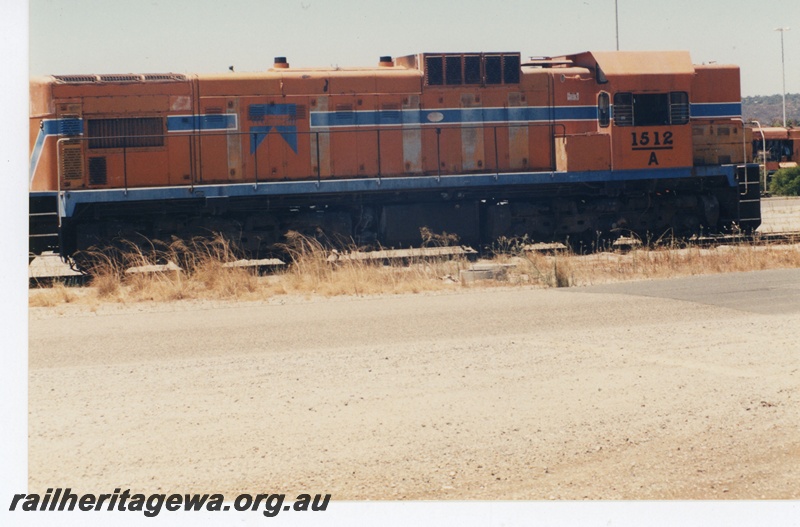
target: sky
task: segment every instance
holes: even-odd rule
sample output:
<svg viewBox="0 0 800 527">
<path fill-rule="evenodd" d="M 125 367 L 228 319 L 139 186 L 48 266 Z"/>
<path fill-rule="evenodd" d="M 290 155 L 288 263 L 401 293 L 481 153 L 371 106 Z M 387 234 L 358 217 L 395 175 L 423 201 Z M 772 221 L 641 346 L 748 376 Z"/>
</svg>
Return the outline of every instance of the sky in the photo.
<svg viewBox="0 0 800 527">
<path fill-rule="evenodd" d="M 286 56 L 292 66 L 374 66 L 381 55 L 399 56 L 423 52 L 491 51 L 520 51 L 524 57 L 560 55 L 590 50 L 612 50 L 616 48 L 615 4 L 619 22 L 619 47 L 623 50 L 689 50 L 695 63 L 730 63 L 741 66 L 742 96 L 781 94 L 781 34 L 776 27 L 791 27 L 784 35 L 786 93 L 800 93 L 800 0 L 399 0 L 29 0 L 29 67 L 31 75 L 80 73 L 225 72 L 232 64 L 236 71 L 258 71 L 271 67 L 274 56 Z"/>
</svg>

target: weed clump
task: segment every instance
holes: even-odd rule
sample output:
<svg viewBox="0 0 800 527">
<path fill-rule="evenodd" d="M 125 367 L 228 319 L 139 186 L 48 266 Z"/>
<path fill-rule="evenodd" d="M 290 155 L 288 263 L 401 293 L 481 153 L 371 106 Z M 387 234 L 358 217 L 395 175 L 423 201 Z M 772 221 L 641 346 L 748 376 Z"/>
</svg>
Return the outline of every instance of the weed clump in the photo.
<svg viewBox="0 0 800 527">
<path fill-rule="evenodd" d="M 167 301 L 187 299 L 226 298 L 238 298 L 257 291 L 257 276 L 246 269 L 229 265 L 239 259 L 239 252 L 229 241 L 218 235 L 210 239 L 196 238 L 188 242 L 176 238 L 169 244 L 159 242 L 135 243 L 127 241 L 121 243 L 122 248 L 112 248 L 104 251 L 94 250 L 79 255 L 82 268 L 91 276 L 90 285 L 100 299 L 123 302 L 134 301 Z"/>
<path fill-rule="evenodd" d="M 355 247 L 345 251 L 329 250 L 321 241 L 296 232 L 288 232 L 285 249 L 292 262 L 286 272 L 280 275 L 282 287 L 285 293 L 316 294 L 324 296 L 416 293 L 427 290 L 440 290 L 453 281 L 444 278 L 458 275 L 459 269 L 465 267 L 466 260 L 461 257 L 421 258 L 413 257 L 400 261 L 387 262 L 380 258 L 372 258 Z"/>
</svg>

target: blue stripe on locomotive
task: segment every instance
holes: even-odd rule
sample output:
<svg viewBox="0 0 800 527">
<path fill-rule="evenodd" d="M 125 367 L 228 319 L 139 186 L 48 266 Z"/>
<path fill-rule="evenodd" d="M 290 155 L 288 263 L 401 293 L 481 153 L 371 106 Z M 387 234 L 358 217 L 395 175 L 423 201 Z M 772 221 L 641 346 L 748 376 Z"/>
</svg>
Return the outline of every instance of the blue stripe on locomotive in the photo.
<svg viewBox="0 0 800 527">
<path fill-rule="evenodd" d="M 736 117 L 741 117 L 742 111 L 742 107 L 741 103 L 692 103 L 690 106 L 690 116 L 693 118 L 713 118 Z"/>
<path fill-rule="evenodd" d="M 310 128 L 326 128 L 356 126 L 427 125 L 447 124 L 537 122 L 588 120 L 596 120 L 598 116 L 596 106 L 571 106 L 567 107 L 516 107 L 494 108 L 386 110 L 310 112 Z M 238 116 L 234 114 L 201 114 L 167 116 L 167 132 L 217 131 L 238 130 Z M 76 118 L 44 119 L 31 154 L 28 179 L 31 183 L 47 137 L 62 135 L 82 135 L 84 131 L 83 119 Z M 720 118 L 741 116 L 741 103 L 691 103 L 689 115 L 693 118 Z M 296 105 L 292 104 L 251 105 L 249 118 L 257 121 L 262 116 L 295 116 Z M 281 128 L 280 133 L 292 149 L 297 152 L 296 138 L 291 130 Z M 255 143 L 264 139 L 257 136 Z"/>
<path fill-rule="evenodd" d="M 598 120 L 597 106 L 564 106 L 556 107 L 543 106 L 537 107 L 470 108 L 454 109 L 371 110 L 310 112 L 310 128 L 326 128 L 364 126 L 422 125 L 444 125 L 531 122 L 587 121 Z M 694 103 L 689 106 L 691 118 L 720 118 L 741 116 L 741 103 Z"/>
<path fill-rule="evenodd" d="M 597 108 L 593 106 L 579 106 L 557 107 L 542 106 L 538 107 L 457 108 L 441 109 L 379 110 L 341 111 L 310 112 L 310 128 L 326 128 L 364 126 L 378 126 L 415 125 L 422 126 L 525 122 L 578 121 L 597 120 Z"/>
<path fill-rule="evenodd" d="M 39 161 L 43 147 L 48 136 L 69 135 L 83 135 L 83 120 L 78 118 L 63 118 L 61 119 L 46 119 L 42 121 L 31 156 L 29 170 L 29 184 L 32 184 L 35 171 Z"/>
</svg>

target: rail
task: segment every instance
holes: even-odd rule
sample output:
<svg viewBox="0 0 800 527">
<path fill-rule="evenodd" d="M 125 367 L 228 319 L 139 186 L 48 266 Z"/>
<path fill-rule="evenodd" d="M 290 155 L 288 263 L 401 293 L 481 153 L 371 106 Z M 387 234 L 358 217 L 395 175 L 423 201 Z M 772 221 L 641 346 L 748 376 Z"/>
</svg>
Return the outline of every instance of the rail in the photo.
<svg viewBox="0 0 800 527">
<path fill-rule="evenodd" d="M 394 260 L 402 263 L 430 259 L 436 260 L 445 257 L 464 257 L 471 261 L 479 257 L 479 252 L 469 247 L 456 246 L 395 250 L 381 250 L 352 253 L 332 253 L 326 260 L 333 265 L 337 262 L 351 260 L 384 261 Z M 693 237 L 688 239 L 671 240 L 667 243 L 678 248 L 699 247 L 703 248 L 740 245 L 767 246 L 793 245 L 800 242 L 800 231 L 760 233 Z M 57 282 L 65 283 L 69 285 L 84 285 L 89 282 L 90 275 L 74 270 L 55 253 L 38 255 L 34 261 L 29 262 L 29 288 L 47 287 Z M 239 267 L 254 270 L 260 274 L 267 274 L 286 265 L 284 261 L 277 259 L 239 261 L 225 264 L 224 267 Z M 562 243 L 540 243 L 522 247 L 526 251 L 549 253 L 559 253 L 568 249 Z M 146 270 L 153 273 L 174 270 L 172 266 L 150 266 Z M 605 246 L 605 250 L 626 251 L 624 242 Z M 659 245 L 653 245 L 649 247 L 655 249 Z"/>
</svg>

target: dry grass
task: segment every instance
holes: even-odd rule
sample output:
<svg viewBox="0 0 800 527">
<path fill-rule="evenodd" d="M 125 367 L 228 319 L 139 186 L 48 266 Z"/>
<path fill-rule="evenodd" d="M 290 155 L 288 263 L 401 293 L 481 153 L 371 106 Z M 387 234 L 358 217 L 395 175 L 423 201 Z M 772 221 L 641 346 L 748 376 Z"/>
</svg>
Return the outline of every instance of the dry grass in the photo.
<svg viewBox="0 0 800 527">
<path fill-rule="evenodd" d="M 32 294 L 29 298 L 29 307 L 51 307 L 63 304 L 74 303 L 80 296 L 74 292 L 72 288 L 67 287 L 61 283 L 54 283 L 51 287 L 45 288 L 46 294 Z"/>
<path fill-rule="evenodd" d="M 724 246 L 709 249 L 696 247 L 686 248 L 636 249 L 624 254 L 608 252 L 572 257 L 570 264 L 576 277 L 575 285 L 589 285 L 597 283 L 625 280 L 651 279 L 704 274 L 737 272 L 800 267 L 800 245 L 744 245 Z"/>
<path fill-rule="evenodd" d="M 465 268 L 468 263 L 463 259 L 446 259 L 409 261 L 406 265 L 385 265 L 381 262 L 349 258 L 347 253 L 331 253 L 319 241 L 294 233 L 288 233 L 287 251 L 292 258 L 292 265 L 280 277 L 279 283 L 282 292 L 288 294 L 316 294 L 325 296 L 390 294 L 409 293 L 442 289 L 455 282 L 452 276 L 458 276 L 459 270 Z"/>
<path fill-rule="evenodd" d="M 219 236 L 211 240 L 198 239 L 188 243 L 178 240 L 169 245 L 161 246 L 152 245 L 146 249 L 129 243 L 126 250 L 116 251 L 110 254 L 97 251 L 86 255 L 89 269 L 92 277 L 88 288 L 93 294 L 86 295 L 86 300 L 98 300 L 110 302 L 172 301 L 186 299 L 210 299 L 244 298 L 259 291 L 258 277 L 245 269 L 224 265 L 237 260 L 236 252 L 228 242 Z M 31 295 L 31 304 L 52 301 L 32 300 L 39 296 L 53 296 L 53 292 L 58 290 L 56 285 L 48 295 Z M 130 272 L 130 268 L 138 268 L 138 272 Z"/>
<path fill-rule="evenodd" d="M 712 249 L 667 247 L 654 249 L 641 248 L 626 252 L 610 251 L 587 255 L 565 254 L 544 254 L 523 251 L 523 243 L 502 240 L 489 263 L 503 270 L 495 280 L 467 281 L 462 273 L 474 265 L 463 258 L 407 261 L 389 264 L 346 257 L 348 253 L 333 253 L 317 240 L 290 232 L 286 249 L 292 261 L 286 270 L 267 277 L 260 277 L 251 269 L 225 266 L 238 258 L 235 249 L 220 237 L 210 241 L 197 240 L 187 245 L 179 241 L 164 247 L 152 247 L 146 251 L 132 245 L 121 257 L 111 258 L 100 253 L 95 256 L 94 275 L 88 288 L 70 288 L 61 284 L 31 291 L 29 303 L 30 307 L 50 307 L 73 303 L 95 306 L 99 303 L 165 302 L 188 299 L 231 300 L 264 300 L 277 295 L 326 296 L 352 295 L 403 294 L 459 288 L 519 285 L 538 287 L 569 287 L 625 280 L 649 279 L 702 274 L 800 267 L 800 245 L 741 245 L 720 247 Z M 127 267 L 173 262 L 173 270 L 155 272 L 125 273 Z"/>
</svg>

